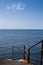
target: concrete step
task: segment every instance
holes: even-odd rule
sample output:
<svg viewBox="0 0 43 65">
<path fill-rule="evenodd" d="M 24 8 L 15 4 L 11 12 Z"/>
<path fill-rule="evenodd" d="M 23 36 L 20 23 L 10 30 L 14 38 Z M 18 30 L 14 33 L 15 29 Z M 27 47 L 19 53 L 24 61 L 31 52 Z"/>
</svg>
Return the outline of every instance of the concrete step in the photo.
<svg viewBox="0 0 43 65">
<path fill-rule="evenodd" d="M 0 60 L 0 65 L 32 65 L 34 64 L 30 64 L 22 62 L 21 63 L 21 59 L 20 61 L 12 60 Z"/>
</svg>

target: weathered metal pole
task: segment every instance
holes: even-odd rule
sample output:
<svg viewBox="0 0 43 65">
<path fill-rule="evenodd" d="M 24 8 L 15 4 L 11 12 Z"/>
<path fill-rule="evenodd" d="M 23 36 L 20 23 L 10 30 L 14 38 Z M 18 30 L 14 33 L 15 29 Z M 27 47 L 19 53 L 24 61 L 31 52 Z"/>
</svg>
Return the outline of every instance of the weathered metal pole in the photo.
<svg viewBox="0 0 43 65">
<path fill-rule="evenodd" d="M 43 53 L 43 39 L 42 41 L 41 52 L 41 56 L 40 65 L 42 65 L 42 61 Z"/>
<path fill-rule="evenodd" d="M 14 60 L 14 46 L 12 46 L 12 60 Z"/>
<path fill-rule="evenodd" d="M 30 63 L 30 49 L 28 49 L 28 63 Z"/>
<path fill-rule="evenodd" d="M 24 46 L 23 57 L 25 61 L 25 44 Z"/>
</svg>

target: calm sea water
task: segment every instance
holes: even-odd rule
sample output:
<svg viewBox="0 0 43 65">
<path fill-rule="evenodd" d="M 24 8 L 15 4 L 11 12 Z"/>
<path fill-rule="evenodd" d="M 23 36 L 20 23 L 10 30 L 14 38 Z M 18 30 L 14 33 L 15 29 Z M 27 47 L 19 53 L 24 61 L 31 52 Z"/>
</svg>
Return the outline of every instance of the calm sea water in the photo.
<svg viewBox="0 0 43 65">
<path fill-rule="evenodd" d="M 20 45 L 21 46 L 25 44 L 28 44 L 30 46 L 43 39 L 43 30 L 0 30 L 0 46 L 7 45 L 12 45 L 19 46 Z"/>
<path fill-rule="evenodd" d="M 12 30 L 8 29 L 10 30 L 6 30 L 2 29 L 4 30 L 0 30 L 0 46 L 15 46 L 21 48 L 23 48 L 24 44 L 27 44 L 29 47 L 33 45 L 43 39 L 43 30 Z M 36 53 L 39 49 L 35 48 L 35 50 L 33 49 Z M 19 55 L 20 58 L 20 54 L 22 53 L 15 53 L 15 55 Z M 2 57 L 6 54 L 2 55 L 0 55 L 0 57 Z M 38 57 L 36 57 L 36 61 L 37 59 Z M 3 49 L 5 50 L 4 47 Z M 10 55 L 9 53 L 8 55 Z M 40 47 L 40 46 L 39 45 L 39 47 Z M 2 49 L 2 51 L 3 51 L 3 50 Z M 33 51 L 32 50 L 32 52 L 33 52 Z M 3 54 L 3 53 L 2 52 L 2 54 Z M 41 57 L 39 57 L 39 58 L 40 58 Z M 17 58 L 16 57 L 16 59 L 17 59 Z M 31 59 L 30 58 L 30 60 L 31 60 Z M 34 60 L 33 59 L 33 61 L 34 61 Z"/>
</svg>

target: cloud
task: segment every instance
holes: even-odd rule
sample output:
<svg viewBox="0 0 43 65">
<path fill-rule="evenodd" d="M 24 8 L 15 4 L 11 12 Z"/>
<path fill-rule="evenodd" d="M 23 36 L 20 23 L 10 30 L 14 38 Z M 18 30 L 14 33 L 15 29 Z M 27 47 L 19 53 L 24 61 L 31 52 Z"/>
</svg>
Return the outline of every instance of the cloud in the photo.
<svg viewBox="0 0 43 65">
<path fill-rule="evenodd" d="M 25 4 L 21 3 L 23 2 L 17 2 L 19 3 L 8 5 L 6 5 L 6 9 L 8 10 L 12 9 L 10 10 L 14 10 L 23 11 L 25 8 Z"/>
<path fill-rule="evenodd" d="M 17 7 L 16 5 L 16 9 L 20 11 L 24 10 L 25 6 L 26 5 L 21 2 L 18 2 Z"/>
<path fill-rule="evenodd" d="M 8 9 L 12 8 L 8 5 L 6 5 L 6 9 L 10 10 Z"/>
<path fill-rule="evenodd" d="M 12 10 L 16 9 L 16 4 L 12 4 L 11 7 Z"/>
</svg>

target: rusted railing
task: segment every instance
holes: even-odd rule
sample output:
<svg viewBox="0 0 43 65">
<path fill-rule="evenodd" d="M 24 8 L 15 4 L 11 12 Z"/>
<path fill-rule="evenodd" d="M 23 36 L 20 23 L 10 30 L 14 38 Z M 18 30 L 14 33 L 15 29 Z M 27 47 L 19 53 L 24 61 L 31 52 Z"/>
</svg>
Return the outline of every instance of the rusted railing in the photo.
<svg viewBox="0 0 43 65">
<path fill-rule="evenodd" d="M 18 50 L 22 52 L 23 50 L 23 55 L 24 61 L 26 58 L 29 64 L 30 62 L 30 56 L 31 58 L 30 50 L 35 47 L 39 44 L 41 44 L 41 49 L 40 53 L 41 51 L 40 58 L 41 56 L 40 61 L 40 65 L 42 65 L 43 63 L 43 57 L 42 59 L 43 55 L 43 40 L 41 40 L 41 41 L 30 47 L 29 47 L 26 45 L 24 45 L 24 52 L 23 49 L 21 49 L 15 46 L 9 46 L 5 47 L 7 46 L 3 47 L 0 47 L 1 48 L 6 48 L 4 49 L 5 51 L 4 55 L 6 55 L 6 56 L 5 60 L 7 58 L 7 54 L 9 54 L 10 52 L 7 52 L 10 50 L 8 48 L 12 49 L 11 50 L 11 60 L 12 58 L 14 60 L 15 57 L 13 56 L 17 55 L 15 53 L 15 47 L 17 49 L 16 52 Z M 18 52 L 17 57 L 18 57 L 18 53 L 20 57 L 22 55 L 22 54 Z M 1 55 L 1 50 L 0 53 Z M 19 60 L 20 59 L 22 58 L 19 58 Z M 35 52 L 34 54 L 36 54 Z M 7 49 L 8 49 L 9 50 L 7 50 Z M 2 50 L 2 52 L 3 52 L 3 51 Z M 21 55 L 20 56 L 20 54 L 21 54 Z"/>
<path fill-rule="evenodd" d="M 24 59 L 27 59 L 28 63 L 30 63 L 30 50 L 34 47 L 41 43 L 41 53 L 40 64 L 41 65 L 43 64 L 43 57 L 42 59 L 43 55 L 43 40 L 41 40 L 41 41 L 37 43 L 29 48 L 28 47 L 27 45 L 24 45 L 24 54 L 23 55 Z M 27 48 L 28 52 L 26 50 Z M 26 58 L 26 57 L 27 57 L 28 58 Z"/>
</svg>

